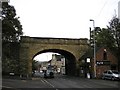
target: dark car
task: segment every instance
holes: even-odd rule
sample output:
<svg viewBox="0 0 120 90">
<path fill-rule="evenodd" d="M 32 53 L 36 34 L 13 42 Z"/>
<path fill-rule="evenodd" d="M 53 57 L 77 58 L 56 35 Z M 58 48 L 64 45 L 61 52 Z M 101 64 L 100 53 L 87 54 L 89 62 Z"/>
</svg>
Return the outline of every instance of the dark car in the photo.
<svg viewBox="0 0 120 90">
<path fill-rule="evenodd" d="M 54 78 L 54 74 L 53 70 L 46 70 L 44 73 L 44 78 Z"/>
<path fill-rule="evenodd" d="M 105 71 L 102 75 L 102 79 L 107 79 L 116 80 L 120 80 L 120 73 L 118 71 L 114 70 L 109 70 Z"/>
</svg>

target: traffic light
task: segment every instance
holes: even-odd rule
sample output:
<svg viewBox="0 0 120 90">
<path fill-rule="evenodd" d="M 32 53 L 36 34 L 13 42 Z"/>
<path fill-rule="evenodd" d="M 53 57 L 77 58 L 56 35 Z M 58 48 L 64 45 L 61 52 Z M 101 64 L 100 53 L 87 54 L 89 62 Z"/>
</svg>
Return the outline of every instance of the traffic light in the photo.
<svg viewBox="0 0 120 90">
<path fill-rule="evenodd" d="M 93 29 L 92 31 L 90 26 L 90 46 L 93 47 L 94 45 L 94 36 Z"/>
<path fill-rule="evenodd" d="M 94 32 L 95 30 L 95 44 L 96 42 L 96 38 L 97 34 L 101 31 L 101 28 L 99 27 L 95 27 L 95 29 L 93 30 L 92 31 L 90 26 L 90 46 L 93 47 L 94 47 Z"/>
</svg>

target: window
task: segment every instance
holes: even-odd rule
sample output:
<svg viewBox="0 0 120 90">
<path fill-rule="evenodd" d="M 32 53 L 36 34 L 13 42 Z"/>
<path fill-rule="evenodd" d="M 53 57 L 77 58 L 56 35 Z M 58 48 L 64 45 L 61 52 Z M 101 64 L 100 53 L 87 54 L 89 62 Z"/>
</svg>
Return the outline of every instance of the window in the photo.
<svg viewBox="0 0 120 90">
<path fill-rule="evenodd" d="M 107 60 L 107 53 L 106 49 L 104 49 L 103 56 L 103 60 Z"/>
<path fill-rule="evenodd" d="M 108 71 L 108 74 L 112 74 L 112 72 Z"/>
</svg>

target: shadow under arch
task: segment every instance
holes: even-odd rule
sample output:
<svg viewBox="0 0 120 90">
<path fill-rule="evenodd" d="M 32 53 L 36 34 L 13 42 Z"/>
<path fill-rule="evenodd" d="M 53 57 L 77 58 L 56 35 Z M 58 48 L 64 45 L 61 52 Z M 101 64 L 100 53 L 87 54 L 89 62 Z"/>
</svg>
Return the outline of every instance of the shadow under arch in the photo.
<svg viewBox="0 0 120 90">
<path fill-rule="evenodd" d="M 45 49 L 47 50 L 40 51 L 33 56 L 32 61 L 34 58 L 34 57 L 40 54 L 48 52 L 58 53 L 64 56 L 65 58 L 65 69 L 66 75 L 75 76 L 76 70 L 76 60 L 75 56 L 71 53 L 67 51 L 59 49 Z"/>
</svg>

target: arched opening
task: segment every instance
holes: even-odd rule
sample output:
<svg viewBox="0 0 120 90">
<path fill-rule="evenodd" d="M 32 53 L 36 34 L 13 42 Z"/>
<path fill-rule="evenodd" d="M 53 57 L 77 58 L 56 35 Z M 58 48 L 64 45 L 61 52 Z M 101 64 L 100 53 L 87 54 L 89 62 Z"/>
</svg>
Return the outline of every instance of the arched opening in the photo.
<svg viewBox="0 0 120 90">
<path fill-rule="evenodd" d="M 65 73 L 63 74 L 67 75 L 71 75 L 74 76 L 75 75 L 76 67 L 76 60 L 74 55 L 67 51 L 59 49 L 48 49 L 46 50 L 40 51 L 33 56 L 32 60 L 34 60 L 34 58 L 38 55 L 49 52 L 53 53 L 57 53 L 62 56 L 64 56 L 62 58 L 64 58 L 65 66 L 63 66 L 61 67 L 65 69 Z M 48 69 L 49 66 L 49 62 L 47 67 Z M 51 57 L 51 59 L 52 59 L 52 58 Z M 62 59 L 62 60 L 63 60 L 64 59 Z M 52 66 L 53 66 L 53 65 L 52 64 Z"/>
</svg>

